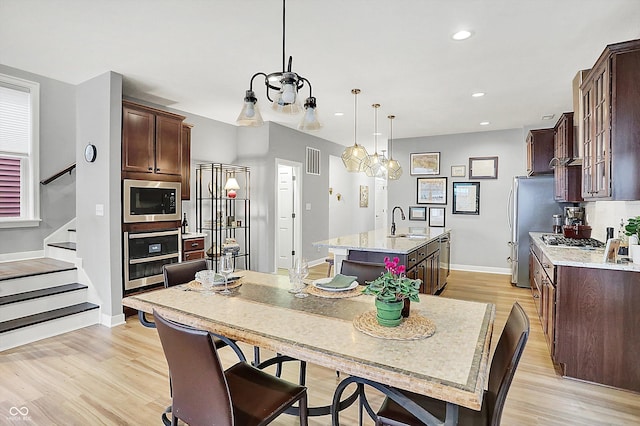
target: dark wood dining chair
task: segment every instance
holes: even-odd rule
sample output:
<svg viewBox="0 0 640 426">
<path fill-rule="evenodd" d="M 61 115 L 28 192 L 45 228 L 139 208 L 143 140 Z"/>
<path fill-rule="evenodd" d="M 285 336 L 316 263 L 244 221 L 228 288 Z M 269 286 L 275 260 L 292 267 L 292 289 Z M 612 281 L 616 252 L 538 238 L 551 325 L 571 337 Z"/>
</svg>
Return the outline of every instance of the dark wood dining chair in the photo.
<svg viewBox="0 0 640 426">
<path fill-rule="evenodd" d="M 166 288 L 177 285 L 187 283 L 194 280 L 196 272 L 208 269 L 207 262 L 204 258 L 195 260 L 178 263 L 167 264 L 163 266 L 164 286 Z"/>
<path fill-rule="evenodd" d="M 342 261 L 340 273 L 343 275 L 356 276 L 359 284 L 364 285 L 369 281 L 373 281 L 386 271 L 384 264 L 349 260 L 346 259 Z"/>
<path fill-rule="evenodd" d="M 294 384 L 269 374 L 252 366 L 245 362 L 239 362 L 225 371 L 222 367 L 212 335 L 206 331 L 194 329 L 165 319 L 154 310 L 153 314 L 155 318 L 158 332 L 168 365 L 172 389 L 172 425 L 177 425 L 179 419 L 192 426 L 205 425 L 214 425 L 227 426 L 240 425 L 247 426 L 268 424 L 289 408 L 298 403 L 300 425 L 307 426 L 307 387 Z"/>
<path fill-rule="evenodd" d="M 516 302 L 513 306 L 497 345 L 490 367 L 488 385 L 488 389 L 484 394 L 482 407 L 480 411 L 459 407 L 458 425 L 468 425 L 499 426 L 503 409 L 509 389 L 529 335 L 529 319 L 520 305 Z M 418 420 L 396 402 L 387 396 L 377 414 L 376 426 L 400 426 L 421 424 Z M 446 402 L 405 391 L 401 391 L 408 399 L 416 403 L 440 419 L 445 419 Z"/>
</svg>

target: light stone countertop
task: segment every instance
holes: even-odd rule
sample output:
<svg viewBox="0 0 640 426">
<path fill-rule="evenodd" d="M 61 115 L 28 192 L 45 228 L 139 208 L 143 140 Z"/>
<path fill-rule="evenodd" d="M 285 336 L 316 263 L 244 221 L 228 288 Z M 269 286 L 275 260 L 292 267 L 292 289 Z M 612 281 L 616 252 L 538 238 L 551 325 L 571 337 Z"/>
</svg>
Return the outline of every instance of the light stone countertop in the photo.
<svg viewBox="0 0 640 426">
<path fill-rule="evenodd" d="M 314 242 L 312 245 L 316 247 L 325 247 L 342 249 L 347 250 L 356 250 L 406 254 L 438 238 L 451 230 L 447 228 L 438 228 L 428 227 L 416 228 L 412 227 L 410 228 L 400 228 L 396 231 L 396 237 L 391 237 L 388 229 L 378 229 L 362 233 L 343 236 L 322 241 Z M 402 234 L 412 236 L 410 237 L 397 237 Z"/>
<path fill-rule="evenodd" d="M 204 238 L 208 235 L 206 233 L 202 233 L 190 232 L 189 233 L 181 234 L 183 240 L 198 238 Z"/>
<path fill-rule="evenodd" d="M 205 295 L 195 291 L 185 291 L 179 286 L 147 292 L 124 298 L 123 305 L 147 312 L 155 309 L 169 319 L 198 328 L 208 330 L 241 341 L 342 372 L 433 397 L 476 410 L 480 408 L 488 371 L 489 350 L 495 315 L 495 305 L 424 295 L 420 295 L 421 303 L 411 302 L 411 311 L 431 319 L 436 324 L 436 333 L 429 338 L 409 341 L 388 340 L 372 337 L 354 329 L 353 318 L 362 313 L 375 309 L 373 297 L 365 295 L 341 299 L 320 298 L 312 295 L 303 299 L 296 298 L 287 291 L 289 287 L 288 277 L 249 271 L 238 271 L 242 284 L 233 296 Z"/>
<path fill-rule="evenodd" d="M 607 263 L 603 261 L 604 253 L 604 248 L 586 250 L 588 249 L 553 246 L 549 246 L 542 241 L 541 236 L 550 233 L 531 232 L 529 233 L 536 245 L 538 245 L 550 262 L 557 266 L 569 266 L 591 268 L 640 272 L 640 264 L 628 263 Z"/>
</svg>

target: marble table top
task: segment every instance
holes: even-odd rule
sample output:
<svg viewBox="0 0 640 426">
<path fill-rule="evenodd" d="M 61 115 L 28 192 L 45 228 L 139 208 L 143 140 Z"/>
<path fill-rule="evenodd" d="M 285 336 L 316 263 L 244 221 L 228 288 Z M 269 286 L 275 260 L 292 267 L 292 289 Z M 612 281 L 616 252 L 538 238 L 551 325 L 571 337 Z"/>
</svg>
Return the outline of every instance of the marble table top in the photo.
<svg viewBox="0 0 640 426">
<path fill-rule="evenodd" d="M 541 236 L 550 233 L 530 232 L 529 234 L 535 243 L 543 252 L 550 262 L 557 266 L 570 266 L 590 268 L 618 270 L 640 272 L 640 264 L 630 263 L 620 263 L 604 262 L 604 248 L 594 249 L 588 249 L 568 247 L 549 246 L 542 241 Z"/>
<path fill-rule="evenodd" d="M 495 314 L 495 305 L 422 295 L 420 303 L 411 303 L 411 310 L 433 320 L 436 325 L 436 333 L 429 338 L 411 341 L 387 340 L 370 336 L 355 330 L 352 319 L 364 312 L 375 309 L 373 297 L 364 295 L 346 299 L 329 299 L 312 296 L 302 299 L 296 298 L 287 291 L 289 287 L 288 277 L 241 270 L 242 284 L 233 296 L 205 295 L 195 291 L 185 291 L 180 286 L 143 293 L 123 298 L 123 305 L 149 313 L 154 309 L 171 320 L 224 335 L 234 339 L 349 374 L 436 398 L 476 410 L 480 409 L 488 372 L 488 359 Z"/>
<path fill-rule="evenodd" d="M 357 250 L 407 254 L 450 231 L 450 229 L 429 227 L 412 228 L 399 228 L 396 233 L 396 237 L 391 237 L 388 229 L 380 229 L 334 238 L 313 243 L 313 246 L 335 248 L 350 250 Z M 408 235 L 404 238 L 400 235 Z"/>
</svg>

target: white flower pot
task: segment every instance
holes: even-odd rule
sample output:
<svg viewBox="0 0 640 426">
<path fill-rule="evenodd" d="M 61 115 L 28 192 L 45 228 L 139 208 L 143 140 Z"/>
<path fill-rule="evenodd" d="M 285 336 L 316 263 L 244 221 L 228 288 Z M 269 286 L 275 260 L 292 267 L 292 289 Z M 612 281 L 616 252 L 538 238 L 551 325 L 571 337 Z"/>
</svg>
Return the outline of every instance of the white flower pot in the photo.
<svg viewBox="0 0 640 426">
<path fill-rule="evenodd" d="M 640 245 L 635 244 L 637 245 L 630 245 L 629 248 L 629 253 L 633 260 L 633 263 L 638 264 L 640 264 Z"/>
</svg>

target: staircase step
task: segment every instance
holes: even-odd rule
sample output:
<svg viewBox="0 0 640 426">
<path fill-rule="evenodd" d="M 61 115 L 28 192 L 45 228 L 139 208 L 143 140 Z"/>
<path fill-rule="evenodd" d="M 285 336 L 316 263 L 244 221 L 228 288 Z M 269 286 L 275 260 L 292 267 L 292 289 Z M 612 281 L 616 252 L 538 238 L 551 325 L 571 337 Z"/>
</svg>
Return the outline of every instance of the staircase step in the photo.
<svg viewBox="0 0 640 426">
<path fill-rule="evenodd" d="M 85 285 L 74 283 L 73 284 L 53 285 L 48 288 L 44 288 L 32 291 L 23 292 L 0 297 L 0 320 L 6 321 L 36 314 L 86 302 L 88 295 L 88 287 Z"/>
<path fill-rule="evenodd" d="M 0 330 L 4 330 L 0 335 L 0 352 L 50 337 L 58 335 L 89 326 L 99 324 L 100 314 L 100 310 L 98 306 L 90 303 L 83 303 L 77 305 L 27 317 L 0 323 Z"/>
<path fill-rule="evenodd" d="M 31 326 L 53 320 L 96 309 L 100 306 L 87 302 L 78 304 L 40 313 L 19 318 L 7 321 L 0 322 L 0 333 L 3 333 Z"/>
<path fill-rule="evenodd" d="M 76 269 L 76 266 L 72 263 L 51 258 L 46 257 L 42 258 L 38 258 L 15 261 L 0 262 L 0 281 L 33 276 Z"/>
<path fill-rule="evenodd" d="M 48 246 L 58 248 L 74 251 L 76 251 L 76 243 L 74 242 L 57 242 L 55 243 L 51 243 L 47 244 Z"/>
<path fill-rule="evenodd" d="M 79 283 L 72 283 L 63 285 L 19 293 L 0 297 L 0 306 L 31 300 L 44 297 L 88 288 L 87 286 Z"/>
</svg>

